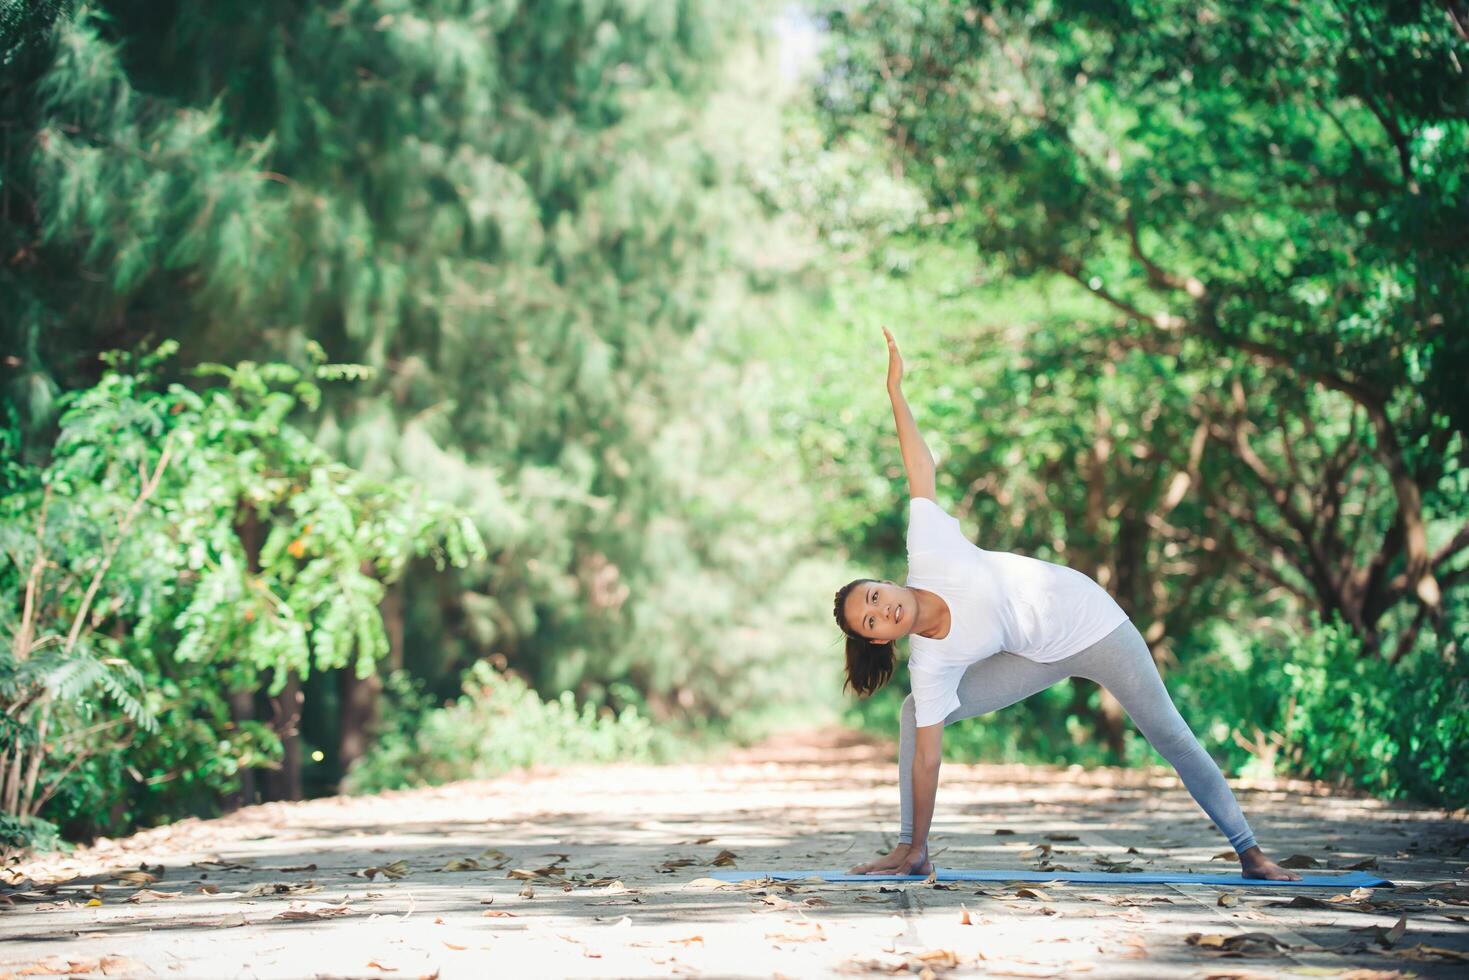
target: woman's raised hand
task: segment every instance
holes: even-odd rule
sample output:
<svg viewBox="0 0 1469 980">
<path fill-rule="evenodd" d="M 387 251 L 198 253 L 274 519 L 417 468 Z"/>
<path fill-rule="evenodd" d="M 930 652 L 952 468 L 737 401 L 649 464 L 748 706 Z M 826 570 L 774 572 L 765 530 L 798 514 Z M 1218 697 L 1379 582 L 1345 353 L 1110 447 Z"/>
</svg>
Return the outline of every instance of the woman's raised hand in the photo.
<svg viewBox="0 0 1469 980">
<path fill-rule="evenodd" d="M 890 392 L 900 387 L 903 369 L 902 358 L 895 341 L 888 329 L 884 326 L 882 331 L 886 339 L 889 357 L 887 379 L 887 386 Z"/>
</svg>

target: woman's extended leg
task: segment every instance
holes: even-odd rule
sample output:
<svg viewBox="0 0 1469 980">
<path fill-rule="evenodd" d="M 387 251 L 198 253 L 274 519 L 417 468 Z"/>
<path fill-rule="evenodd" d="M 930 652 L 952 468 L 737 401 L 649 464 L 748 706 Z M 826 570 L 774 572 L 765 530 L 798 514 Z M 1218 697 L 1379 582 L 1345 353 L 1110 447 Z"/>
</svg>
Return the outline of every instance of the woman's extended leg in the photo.
<svg viewBox="0 0 1469 980">
<path fill-rule="evenodd" d="M 1237 801 L 1214 760 L 1208 755 L 1173 704 L 1145 641 L 1130 620 L 1087 649 L 1056 663 L 1064 666 L 1070 675 L 1085 677 L 1102 685 L 1119 701 L 1145 737 L 1176 770 L 1191 795 L 1239 854 L 1257 845 L 1255 837 Z"/>
<path fill-rule="evenodd" d="M 1002 652 L 971 665 L 962 677 L 957 691 L 961 704 L 945 718 L 945 725 L 1006 707 L 1049 687 L 1068 675 L 1055 664 L 1041 664 L 1007 652 Z M 901 825 L 899 841 L 911 843 L 913 827 L 912 768 L 916 744 L 916 716 L 913 697 L 909 694 L 902 707 L 900 729 L 899 783 L 901 807 Z"/>
</svg>

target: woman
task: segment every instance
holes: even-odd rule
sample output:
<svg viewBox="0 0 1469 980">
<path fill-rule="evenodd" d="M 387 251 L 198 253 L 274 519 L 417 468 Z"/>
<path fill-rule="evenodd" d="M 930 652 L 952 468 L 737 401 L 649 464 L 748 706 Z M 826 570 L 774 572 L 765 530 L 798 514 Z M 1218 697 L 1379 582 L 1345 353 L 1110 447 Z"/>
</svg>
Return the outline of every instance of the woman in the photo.
<svg viewBox="0 0 1469 980">
<path fill-rule="evenodd" d="M 887 856 L 852 869 L 853 873 L 928 874 L 932 870 L 927 844 L 936 795 L 944 725 L 1011 705 L 1068 677 L 1086 677 L 1102 685 L 1116 697 L 1151 744 L 1172 764 L 1195 800 L 1226 836 L 1240 858 L 1243 877 L 1298 881 L 1301 877 L 1265 857 L 1223 776 L 1172 704 L 1143 637 L 1109 594 L 1080 571 L 1015 554 L 982 550 L 964 538 L 957 520 L 943 511 L 934 499 L 935 467 L 901 390 L 902 362 L 895 340 L 884 327 L 889 359 L 887 382 L 911 495 L 907 543 L 910 570 L 906 584 L 859 579 L 838 590 L 833 614 L 846 636 L 847 682 L 860 697 L 871 694 L 889 680 L 895 664 L 895 640 L 909 636 L 911 695 L 904 701 L 900 733 L 899 770 L 902 823 L 898 846 Z"/>
</svg>

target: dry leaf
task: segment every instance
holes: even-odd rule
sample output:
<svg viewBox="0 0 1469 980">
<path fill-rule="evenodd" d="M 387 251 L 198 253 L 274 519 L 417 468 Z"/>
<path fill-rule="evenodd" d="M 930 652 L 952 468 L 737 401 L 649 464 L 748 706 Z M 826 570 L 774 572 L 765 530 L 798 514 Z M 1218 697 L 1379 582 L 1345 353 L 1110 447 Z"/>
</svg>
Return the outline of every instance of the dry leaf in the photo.
<svg viewBox="0 0 1469 980">
<path fill-rule="evenodd" d="M 947 968 L 956 968 L 961 965 L 961 958 L 951 949 L 938 949 L 926 951 L 916 954 L 915 958 L 929 966 L 936 965 Z"/>
<path fill-rule="evenodd" d="M 1370 857 L 1353 863 L 1342 866 L 1346 870 L 1361 870 L 1376 869 L 1378 865 L 1376 857 Z"/>
<path fill-rule="evenodd" d="M 259 883 L 251 887 L 244 893 L 246 897 L 260 897 L 285 894 L 304 894 L 320 891 L 321 887 L 313 881 L 308 881 L 300 883 L 280 882 L 271 882 Z"/>
<path fill-rule="evenodd" d="M 1225 850 L 1217 853 L 1210 858 L 1211 861 L 1216 860 L 1232 860 L 1237 858 L 1238 856 L 1234 850 Z"/>
<path fill-rule="evenodd" d="M 738 887 L 738 883 L 727 882 L 717 879 L 706 877 L 702 877 L 689 882 L 684 886 L 688 888 L 709 889 L 716 889 L 734 887 Z"/>
<path fill-rule="evenodd" d="M 705 942 L 702 936 L 698 935 L 694 935 L 688 937 L 677 939 L 668 940 L 669 943 L 687 946 L 697 943 L 702 946 Z"/>
<path fill-rule="evenodd" d="M 1371 925 L 1354 928 L 1350 931 L 1361 933 L 1367 933 L 1379 944 L 1385 948 L 1391 948 L 1401 939 L 1406 929 L 1407 917 L 1403 914 L 1391 928 L 1378 925 Z"/>
<path fill-rule="evenodd" d="M 214 884 L 205 884 L 200 886 L 199 892 L 205 894 L 218 894 L 220 890 L 219 886 Z"/>
<path fill-rule="evenodd" d="M 1226 956 L 1274 955 L 1278 948 L 1289 948 L 1287 944 L 1266 933 L 1255 932 L 1232 935 L 1190 933 L 1185 939 L 1186 943 L 1211 952 L 1216 952 Z"/>
<path fill-rule="evenodd" d="M 468 949 L 467 945 L 462 945 L 456 944 L 446 941 L 442 941 L 444 946 L 451 950 L 458 951 L 462 951 Z"/>
<path fill-rule="evenodd" d="M 454 858 L 447 862 L 441 870 L 447 872 L 481 871 L 490 870 L 474 858 Z"/>
<path fill-rule="evenodd" d="M 1014 830 L 1006 828 L 999 828 L 993 832 L 995 836 L 1006 835 L 1013 835 L 1016 833 Z"/>
<path fill-rule="evenodd" d="M 143 888 L 135 892 L 126 899 L 126 903 L 139 903 L 148 901 L 179 898 L 181 896 L 181 892 L 164 892 Z"/>
<path fill-rule="evenodd" d="M 347 904 L 322 906 L 314 908 L 290 908 L 272 917 L 277 920 L 292 921 L 307 921 L 333 918 L 349 914 L 351 910 Z"/>
<path fill-rule="evenodd" d="M 1420 962 L 1442 962 L 1469 963 L 1469 953 L 1462 951 L 1420 944 L 1398 951 L 1395 955 L 1408 959 Z"/>
<path fill-rule="evenodd" d="M 734 852 L 726 849 L 720 851 L 718 855 L 710 862 L 712 866 L 726 866 L 733 867 L 737 856 Z"/>
<path fill-rule="evenodd" d="M 1046 839 L 1052 841 L 1078 841 L 1079 837 L 1073 834 L 1059 833 L 1050 833 L 1046 835 Z"/>
<path fill-rule="evenodd" d="M 235 862 L 228 862 L 220 860 L 204 860 L 192 864 L 192 867 L 207 871 L 240 870 L 253 870 L 249 865 Z"/>
<path fill-rule="evenodd" d="M 377 959 L 368 961 L 367 966 L 376 969 L 387 972 L 394 972 L 398 968 L 380 963 Z"/>
<path fill-rule="evenodd" d="M 406 861 L 400 859 L 380 867 L 371 867 L 350 873 L 351 876 L 364 877 L 372 881 L 378 873 L 391 880 L 401 879 L 410 872 Z"/>
<path fill-rule="evenodd" d="M 973 925 L 969 911 L 963 902 L 961 905 L 960 925 Z"/>
<path fill-rule="evenodd" d="M 500 910 L 488 909 L 482 912 L 482 917 L 515 917 L 515 914 L 511 912 Z"/>
<path fill-rule="evenodd" d="M 89 907 L 97 907 L 102 905 L 103 903 L 100 899 L 95 897 L 91 899 L 85 904 Z"/>
<path fill-rule="evenodd" d="M 535 896 L 535 892 L 528 880 L 518 894 L 522 899 L 533 899 Z"/>
<path fill-rule="evenodd" d="M 1014 893 L 1017 897 L 1033 899 L 1043 901 L 1050 901 L 1050 896 L 1042 890 L 1025 887 L 1021 887 L 1016 889 Z"/>
<path fill-rule="evenodd" d="M 1314 868 L 1322 866 L 1322 862 L 1315 858 L 1304 854 L 1294 854 L 1277 863 L 1283 868 L 1295 869 L 1304 868 Z"/>
<path fill-rule="evenodd" d="M 1219 893 L 1217 901 L 1217 905 L 1221 907 L 1228 907 L 1237 905 L 1238 899 L 1236 895 L 1229 893 Z"/>
<path fill-rule="evenodd" d="M 716 838 L 712 837 L 702 837 L 691 842 L 692 844 L 699 845 L 703 845 L 711 842 Z"/>
<path fill-rule="evenodd" d="M 152 884 L 159 880 L 158 876 L 142 871 L 128 871 L 112 875 L 109 880 L 121 882 L 137 886 Z"/>
<path fill-rule="evenodd" d="M 695 859 L 689 858 L 668 859 L 662 865 L 654 867 L 654 870 L 660 873 L 671 873 L 678 868 L 694 865 L 698 863 Z"/>
<path fill-rule="evenodd" d="M 803 932 L 765 933 L 765 939 L 777 942 L 806 942 L 825 941 L 826 937 L 820 923 L 802 920 L 788 923 L 796 928 L 807 930 Z"/>
</svg>

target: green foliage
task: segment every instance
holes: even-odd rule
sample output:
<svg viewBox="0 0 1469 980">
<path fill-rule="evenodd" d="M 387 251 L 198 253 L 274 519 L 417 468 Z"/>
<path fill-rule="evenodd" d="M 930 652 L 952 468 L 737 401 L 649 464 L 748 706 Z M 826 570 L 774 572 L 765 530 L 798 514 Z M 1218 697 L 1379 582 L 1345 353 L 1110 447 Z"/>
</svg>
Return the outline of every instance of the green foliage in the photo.
<svg viewBox="0 0 1469 980">
<path fill-rule="evenodd" d="M 37 817 L 19 818 L 6 814 L 0 814 L 0 862 L 7 864 L 12 856 L 18 857 L 27 853 L 55 851 L 66 848 L 67 844 L 60 836 L 56 825 Z"/>
<path fill-rule="evenodd" d="M 476 658 L 500 652 L 544 693 L 568 689 L 595 700 L 617 681 L 631 681 L 660 716 L 729 715 L 762 698 L 730 699 L 730 676 L 800 650 L 729 638 L 738 610 L 719 609 L 724 592 L 771 602 L 802 535 L 746 535 L 747 526 L 799 521 L 799 474 L 760 440 L 762 409 L 731 395 L 744 387 L 744 297 L 750 282 L 780 283 L 785 269 L 763 253 L 766 201 L 746 169 L 754 145 L 728 121 L 771 114 L 747 89 L 771 64 L 756 58 L 734 71 L 728 53 L 746 53 L 773 5 L 681 0 L 574 5 L 367 2 L 324 7 L 271 0 L 242 12 L 180 4 L 90 3 L 56 24 L 53 58 L 0 97 L 17 118 L 0 183 L 39 202 L 23 231 L 0 228 L 0 252 L 32 256 L 24 271 L 0 265 L 0 290 L 14 290 L 17 314 L 4 328 L 21 362 L 8 385 L 31 439 L 53 419 L 57 393 L 82 383 L 91 349 L 154 331 L 182 337 L 184 363 L 278 358 L 300 364 L 310 343 L 377 372 L 358 386 L 327 386 L 320 415 L 301 423 L 307 439 L 373 480 L 405 476 L 469 516 L 496 556 L 448 577 L 406 575 L 397 587 L 405 618 L 403 662 L 442 691 Z M 239 642 L 268 660 L 340 662 L 343 650 L 306 650 L 296 609 L 226 638 L 209 618 L 245 594 L 236 568 L 207 568 L 191 633 L 203 644 Z M 295 595 L 349 617 L 374 601 L 372 586 L 350 570 L 319 563 L 301 570 Z M 340 533 L 322 491 L 307 489 L 298 528 L 278 527 L 267 557 L 313 526 L 308 545 Z"/>
<path fill-rule="evenodd" d="M 0 538 L 8 561 L 0 569 L 0 584 L 12 600 L 0 607 L 0 620 L 15 640 L 0 652 L 0 691 L 10 720 L 3 743 L 8 773 L 37 765 L 40 780 L 11 786 L 5 809 L 22 816 L 46 810 L 57 821 L 85 818 L 94 827 L 206 806 L 236 783 L 241 769 L 268 764 L 280 754 L 280 740 L 264 726 L 232 719 L 227 696 L 267 680 L 278 691 L 289 676 L 352 666 L 361 676 L 373 671 L 388 649 L 378 605 L 383 590 L 417 557 L 460 566 L 486 556 L 478 534 L 465 517 L 405 483 L 371 480 L 332 460 L 289 419 L 320 400 L 316 377 L 339 378 L 352 372 L 324 364 L 309 373 L 285 364 L 206 365 L 197 374 L 225 383 L 198 389 L 158 382 L 156 372 L 177 347 L 170 343 L 141 356 L 109 355 L 109 368 L 95 386 L 67 395 L 55 446 L 44 467 L 13 463 Z"/>
<path fill-rule="evenodd" d="M 347 773 L 343 788 L 350 793 L 368 793 L 422 784 L 435 785 L 458 779 L 491 777 L 519 767 L 583 762 L 648 761 L 669 756 L 675 744 L 629 704 L 619 712 L 587 702 L 578 707 L 570 691 L 545 702 L 523 680 L 480 661 L 465 673 L 462 696 L 444 707 L 431 707 L 429 698 L 402 675 L 394 675 L 391 687 L 395 694 L 390 726 L 379 733 L 372 750 Z"/>
</svg>

